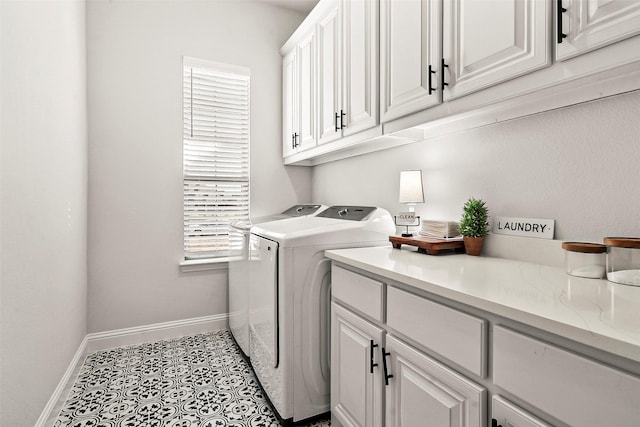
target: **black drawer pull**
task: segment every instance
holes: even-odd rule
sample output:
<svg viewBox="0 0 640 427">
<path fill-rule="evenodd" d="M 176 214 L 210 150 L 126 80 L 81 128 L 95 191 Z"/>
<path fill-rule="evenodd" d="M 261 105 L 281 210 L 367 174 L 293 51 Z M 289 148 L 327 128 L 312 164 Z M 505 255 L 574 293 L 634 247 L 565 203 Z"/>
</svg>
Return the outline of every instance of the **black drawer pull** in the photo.
<svg viewBox="0 0 640 427">
<path fill-rule="evenodd" d="M 448 68 L 448 66 L 445 62 L 444 58 L 442 58 L 441 63 L 441 82 L 442 90 L 444 90 L 444 87 L 449 85 L 445 81 L 445 68 Z"/>
<path fill-rule="evenodd" d="M 388 369 L 387 365 L 386 356 L 388 356 L 391 354 L 388 352 L 386 352 L 384 347 L 382 347 L 383 365 L 384 374 L 385 380 L 385 385 L 389 385 L 389 379 L 394 377 L 393 376 L 393 375 L 388 373 Z"/>
<path fill-rule="evenodd" d="M 428 94 L 430 95 L 437 90 L 434 88 L 432 86 L 432 74 L 434 74 L 437 72 L 432 70 L 432 66 L 430 64 L 428 67 Z"/>
<path fill-rule="evenodd" d="M 378 347 L 378 345 L 373 343 L 375 342 L 372 340 L 370 340 L 370 373 L 373 374 L 373 368 L 378 366 L 378 364 L 376 363 L 374 363 L 374 349 Z"/>
<path fill-rule="evenodd" d="M 563 42 L 563 39 L 567 37 L 567 36 L 568 35 L 563 32 L 563 13 L 567 11 L 567 9 L 562 6 L 562 0 L 557 0 L 557 43 L 559 44 Z"/>
</svg>

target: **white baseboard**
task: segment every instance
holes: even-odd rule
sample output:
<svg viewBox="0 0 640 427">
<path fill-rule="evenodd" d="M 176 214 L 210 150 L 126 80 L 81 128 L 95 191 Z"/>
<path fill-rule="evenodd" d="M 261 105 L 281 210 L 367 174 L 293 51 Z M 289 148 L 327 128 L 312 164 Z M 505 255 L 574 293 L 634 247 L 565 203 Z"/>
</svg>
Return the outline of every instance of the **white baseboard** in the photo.
<svg viewBox="0 0 640 427">
<path fill-rule="evenodd" d="M 165 339 L 170 339 L 188 335 L 208 332 L 221 329 L 228 329 L 228 314 L 222 314 L 155 324 L 90 334 L 87 335 L 87 354 L 106 349 L 137 344 Z"/>
<path fill-rule="evenodd" d="M 33 427 L 39 427 L 52 426 L 55 419 L 65 401 L 83 363 L 87 353 L 87 337 L 85 336 L 63 376 L 40 416 Z"/>
<path fill-rule="evenodd" d="M 228 314 L 222 314 L 142 326 L 89 334 L 85 336 L 66 371 L 37 421 L 34 427 L 52 427 L 54 422 L 68 395 L 87 355 L 97 351 L 124 346 L 140 344 L 147 342 L 177 338 L 184 336 L 209 332 L 222 329 L 228 329 Z"/>
</svg>

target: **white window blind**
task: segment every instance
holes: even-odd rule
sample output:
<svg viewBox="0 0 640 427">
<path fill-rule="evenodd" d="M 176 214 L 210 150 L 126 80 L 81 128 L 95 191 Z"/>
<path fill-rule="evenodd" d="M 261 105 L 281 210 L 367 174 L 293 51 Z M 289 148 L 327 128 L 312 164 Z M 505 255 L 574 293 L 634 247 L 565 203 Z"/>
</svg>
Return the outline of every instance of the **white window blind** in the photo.
<svg viewBox="0 0 640 427">
<path fill-rule="evenodd" d="M 248 69 L 184 57 L 183 93 L 184 97 L 183 175 L 184 179 L 184 247 L 185 259 L 198 259 L 230 256 L 228 225 L 236 220 L 247 220 L 249 216 L 250 77 Z"/>
</svg>

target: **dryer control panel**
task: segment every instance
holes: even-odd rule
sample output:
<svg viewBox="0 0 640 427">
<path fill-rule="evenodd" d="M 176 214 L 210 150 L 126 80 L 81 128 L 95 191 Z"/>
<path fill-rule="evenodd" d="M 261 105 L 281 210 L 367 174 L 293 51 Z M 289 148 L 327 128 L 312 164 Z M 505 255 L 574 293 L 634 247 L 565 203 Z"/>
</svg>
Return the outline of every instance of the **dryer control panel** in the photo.
<svg viewBox="0 0 640 427">
<path fill-rule="evenodd" d="M 328 218 L 349 220 L 354 221 L 362 221 L 366 219 L 369 215 L 377 209 L 376 207 L 356 206 L 332 206 L 323 212 L 317 215 L 319 217 L 323 217 Z"/>
<path fill-rule="evenodd" d="M 315 213 L 323 206 L 315 203 L 314 205 L 295 205 L 284 211 L 282 214 L 290 216 L 302 216 L 311 215 Z"/>
</svg>

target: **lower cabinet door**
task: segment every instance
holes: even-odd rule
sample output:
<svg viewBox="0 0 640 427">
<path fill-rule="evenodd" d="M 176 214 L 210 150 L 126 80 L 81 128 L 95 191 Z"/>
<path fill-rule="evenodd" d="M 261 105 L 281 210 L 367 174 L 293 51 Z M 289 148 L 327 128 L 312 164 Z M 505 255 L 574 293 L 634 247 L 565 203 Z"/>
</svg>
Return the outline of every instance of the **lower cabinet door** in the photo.
<svg viewBox="0 0 640 427">
<path fill-rule="evenodd" d="M 332 426 L 382 427 L 383 391 L 381 372 L 382 367 L 380 349 L 383 345 L 384 331 L 355 314 L 332 302 L 331 333 L 331 402 Z"/>
<path fill-rule="evenodd" d="M 386 396 L 385 400 L 386 426 L 401 427 L 428 426 L 433 427 L 484 427 L 486 418 L 486 390 L 445 366 L 393 337 L 388 335 L 383 353 L 383 372 L 386 366 Z"/>
<path fill-rule="evenodd" d="M 551 427 L 550 425 L 537 418 L 511 403 L 500 396 L 494 395 L 492 398 L 492 420 L 496 420 L 497 426 L 508 427 Z"/>
</svg>

